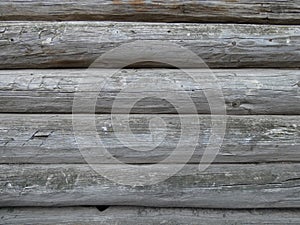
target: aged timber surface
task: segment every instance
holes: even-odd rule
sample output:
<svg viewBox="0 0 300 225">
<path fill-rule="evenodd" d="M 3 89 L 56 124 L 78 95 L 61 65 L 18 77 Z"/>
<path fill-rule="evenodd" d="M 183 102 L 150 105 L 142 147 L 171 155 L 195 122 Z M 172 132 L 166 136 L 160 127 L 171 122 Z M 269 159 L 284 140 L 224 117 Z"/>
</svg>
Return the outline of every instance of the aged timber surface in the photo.
<svg viewBox="0 0 300 225">
<path fill-rule="evenodd" d="M 175 175 L 160 183 L 149 186 L 132 186 L 117 184 L 103 177 L 92 170 L 89 165 L 79 164 L 75 165 L 59 164 L 45 165 L 33 164 L 29 165 L 24 164 L 20 165 L 0 165 L 0 206 L 63 206 L 86 205 L 125 205 L 167 207 L 190 207 L 213 208 L 296 208 L 300 206 L 299 194 L 300 190 L 300 164 L 254 164 L 235 165 L 228 164 L 212 165 L 205 171 L 199 172 L 198 165 L 188 165 Z M 98 170 L 109 171 L 114 178 L 122 182 L 131 173 L 130 168 L 116 165 L 94 165 Z M 156 169 L 146 176 L 134 176 L 138 181 L 145 180 L 149 183 L 158 176 L 165 175 L 165 171 L 172 169 L 174 165 L 156 165 Z"/>
<path fill-rule="evenodd" d="M 76 143 L 72 125 L 72 115 L 40 114 L 0 114 L 0 163 L 85 163 Z M 219 163 L 284 162 L 300 162 L 299 146 L 300 142 L 300 129 L 299 116 L 227 116 L 227 128 L 223 144 L 214 162 Z M 164 122 L 149 130 L 149 121 L 158 115 L 141 115 L 131 115 L 129 122 L 132 133 L 136 136 L 136 140 L 128 139 L 126 143 L 120 141 L 116 136 L 110 115 L 102 115 L 96 116 L 96 123 L 97 131 L 102 142 L 111 155 L 122 161 L 130 163 L 155 163 L 164 159 L 174 151 L 180 140 L 181 130 L 180 119 L 178 115 L 159 115 Z M 190 163 L 199 163 L 211 135 L 211 117 L 207 115 L 199 115 L 200 134 L 194 155 L 191 159 Z M 83 127 L 81 133 L 76 135 L 83 138 L 79 145 L 84 149 L 90 149 L 89 142 L 93 140 L 92 127 Z M 182 163 L 182 157 L 193 144 L 190 138 L 185 138 L 182 142 L 179 155 L 174 159 L 174 163 Z M 191 123 L 183 128 L 192 134 L 195 134 L 195 116 L 187 115 L 184 120 Z M 141 147 L 150 145 L 155 146 L 147 151 L 135 151 Z M 115 115 L 122 126 L 126 124 L 126 120 L 120 115 Z M 215 122 L 224 123 L 224 117 L 212 116 Z M 96 161 L 103 164 L 103 158 L 95 154 Z M 128 135 L 126 131 L 119 131 L 118 134 Z M 84 120 L 88 118 L 84 115 L 79 115 Z"/>
<path fill-rule="evenodd" d="M 284 224 L 293 225 L 297 225 L 300 223 L 299 210 L 239 210 L 221 210 L 199 209 L 158 208 L 136 207 L 130 207 L 112 206 L 102 212 L 95 207 L 77 207 L 47 208 L 32 207 L 24 208 L 6 208 L 0 209 L 0 216 L 2 224 L 9 225 L 31 224 L 58 225 L 62 224 L 67 225 L 84 224 L 88 225 L 101 224 L 107 225 L 116 224 L 132 225 L 133 224 L 141 225 L 148 224 L 164 224 L 168 225 L 183 224 L 199 224 L 216 225 L 214 224 L 226 225 L 230 224 L 241 225 L 260 224 L 267 225 L 280 225 Z"/>
<path fill-rule="evenodd" d="M 64 0 L 59 1 L 53 0 L 40 1 L 36 0 L 30 0 L 22 1 L 13 0 L 9 1 L 0 1 L 0 19 L 3 20 L 107 20 L 130 21 L 185 22 L 223 22 L 246 23 L 265 23 L 288 24 L 300 24 L 300 8 L 298 0 L 283 1 L 279 0 L 239 0 L 231 1 L 221 0 L 211 1 L 199 0 L 195 1 L 175 0 L 153 0 L 149 1 L 145 0 L 137 1 L 115 0 L 111 1 L 101 0 L 72 1 Z"/>
<path fill-rule="evenodd" d="M 128 93 L 127 98 L 122 97 L 122 104 L 114 105 L 114 112 L 123 113 L 129 108 L 135 96 L 139 95 L 140 101 L 131 109 L 131 113 L 176 113 L 176 109 L 163 98 L 173 92 L 181 113 L 192 114 L 191 105 L 183 98 L 187 96 L 192 99 L 198 112 L 202 114 L 211 114 L 205 92 L 209 88 L 213 78 L 208 75 L 207 71 L 199 70 L 192 72 L 193 76 L 200 77 L 200 81 L 194 81 L 189 75 L 179 70 L 157 69 L 125 69 L 113 74 L 107 71 L 108 80 L 104 80 L 105 76 L 97 70 L 66 69 L 68 70 L 0 70 L 0 113 L 72 113 L 72 109 L 75 92 L 81 91 L 84 98 L 91 98 L 89 92 L 99 93 L 96 108 L 96 113 L 110 113 L 115 98 L 119 96 L 119 92 L 125 89 Z M 228 114 L 278 114 L 291 115 L 300 114 L 299 98 L 300 94 L 300 70 L 253 69 L 227 69 L 225 70 L 211 70 L 222 90 Z M 152 97 L 153 93 L 146 93 L 150 97 L 145 98 L 145 90 L 135 88 L 135 82 L 146 87 L 152 82 L 156 84 L 156 90 L 150 89 L 154 92 L 160 93 L 161 99 Z M 99 82 L 96 89 L 91 88 L 95 82 Z M 84 113 L 88 112 L 85 106 L 80 111 Z M 183 92 L 187 95 L 182 96 L 175 94 Z M 142 80 L 147 78 L 147 82 Z"/>
<path fill-rule="evenodd" d="M 87 67 L 102 54 L 122 44 L 132 42 L 136 40 L 158 40 L 160 43 L 152 44 L 152 48 L 161 48 L 162 41 L 168 41 L 190 49 L 199 56 L 212 68 L 237 67 L 287 67 L 300 68 L 300 26 L 268 25 L 209 24 L 193 24 L 179 23 L 175 24 L 159 23 L 135 23 L 93 22 L 0 22 L 0 68 L 56 68 Z M 177 50 L 168 48 L 168 59 L 181 64 L 182 67 L 195 67 L 199 66 L 198 61 L 192 60 L 179 55 Z M 126 51 L 107 61 L 103 62 L 103 66 L 114 67 L 116 63 L 127 63 Z M 161 64 L 142 62 L 137 66 L 161 66 Z M 140 51 L 145 47 L 145 43 L 138 42 L 135 49 Z"/>
</svg>

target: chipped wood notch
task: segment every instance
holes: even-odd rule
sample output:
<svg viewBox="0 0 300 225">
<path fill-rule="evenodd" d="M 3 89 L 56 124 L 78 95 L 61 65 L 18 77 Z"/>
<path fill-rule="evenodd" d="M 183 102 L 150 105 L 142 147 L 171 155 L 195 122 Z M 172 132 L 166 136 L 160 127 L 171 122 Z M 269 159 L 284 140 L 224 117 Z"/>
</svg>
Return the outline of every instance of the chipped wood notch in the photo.
<svg viewBox="0 0 300 225">
<path fill-rule="evenodd" d="M 31 139 L 36 138 L 46 138 L 50 136 L 50 134 L 54 131 L 38 131 L 40 130 L 36 131 L 32 136 Z"/>
</svg>

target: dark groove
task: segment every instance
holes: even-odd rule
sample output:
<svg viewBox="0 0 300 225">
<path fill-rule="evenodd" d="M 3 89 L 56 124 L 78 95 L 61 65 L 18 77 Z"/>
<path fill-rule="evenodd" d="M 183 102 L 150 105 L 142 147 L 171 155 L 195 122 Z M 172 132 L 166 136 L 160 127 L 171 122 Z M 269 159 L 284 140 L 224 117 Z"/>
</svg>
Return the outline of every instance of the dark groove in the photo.
<svg viewBox="0 0 300 225">
<path fill-rule="evenodd" d="M 110 206 L 104 205 L 98 205 L 94 207 L 98 208 L 96 209 L 99 210 L 101 212 L 103 212 L 107 210 Z"/>
</svg>

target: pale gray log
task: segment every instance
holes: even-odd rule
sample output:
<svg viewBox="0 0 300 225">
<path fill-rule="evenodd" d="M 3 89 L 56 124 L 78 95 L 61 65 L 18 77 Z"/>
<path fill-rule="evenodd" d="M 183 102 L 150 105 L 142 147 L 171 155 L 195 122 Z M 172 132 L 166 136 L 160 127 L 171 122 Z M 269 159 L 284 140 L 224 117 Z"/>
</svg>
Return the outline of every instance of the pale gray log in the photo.
<svg viewBox="0 0 300 225">
<path fill-rule="evenodd" d="M 38 114 L 31 115 L 27 114 L 0 114 L 0 163 L 85 163 L 78 149 L 73 132 L 72 123 L 72 115 Z M 214 163 L 238 163 L 261 162 L 300 162 L 299 146 L 300 142 L 300 124 L 299 116 L 228 116 L 226 135 L 219 153 Z M 153 131 L 153 135 L 161 135 L 166 134 L 166 137 L 158 147 L 151 151 L 139 151 L 131 150 L 147 144 L 129 140 L 126 147 L 115 136 L 111 121 L 111 115 L 102 115 L 96 117 L 97 129 L 103 143 L 110 153 L 115 157 L 122 161 L 132 163 L 154 163 L 162 160 L 172 153 L 178 144 L 181 132 L 180 119 L 177 115 L 160 115 L 166 124 L 166 131 L 163 130 L 163 123 Z M 199 163 L 211 134 L 211 118 L 207 115 L 199 115 L 200 127 L 200 135 L 198 144 L 196 148 L 195 153 L 190 162 L 195 163 Z M 138 137 L 144 139 L 150 135 L 149 126 L 149 122 L 153 115 L 133 115 L 130 120 L 131 130 Z M 82 130 L 82 137 L 86 137 L 87 142 L 91 141 L 92 133 Z M 193 143 L 188 140 L 183 140 L 184 146 L 189 149 Z M 182 157 L 179 155 L 174 162 L 182 163 Z M 192 116 L 186 116 L 186 118 L 195 121 Z M 218 121 L 223 121 L 222 118 L 214 117 Z M 186 149 L 182 149 L 182 154 L 185 154 Z"/>
<path fill-rule="evenodd" d="M 103 177 L 92 170 L 89 165 L 56 164 L 50 165 L 24 165 L 0 165 L 0 203 L 2 207 L 11 206 L 63 206 L 86 205 L 124 205 L 166 207 L 230 208 L 234 209 L 243 208 L 295 208 L 300 207 L 300 164 L 262 164 L 226 165 L 222 164 L 212 165 L 203 172 L 199 172 L 198 165 L 186 165 L 184 169 L 172 177 L 160 183 L 149 186 L 139 186 L 119 185 Z M 125 180 L 130 169 L 116 165 L 94 165 L 94 168 L 114 171 L 116 179 Z M 151 181 L 158 175 L 166 175 L 165 171 L 171 169 L 173 165 L 157 165 L 155 170 L 145 177 L 136 176 L 134 179 Z"/>
<path fill-rule="evenodd" d="M 60 1 L 54 0 L 41 1 L 37 0 L 32 0 L 20 1 L 13 0 L 9 1 L 0 1 L 0 19 L 3 20 L 107 20 L 130 21 L 141 21 L 174 22 L 178 21 L 195 22 L 223 22 L 246 23 L 267 23 L 290 24 L 300 24 L 300 8 L 298 0 L 283 1 L 279 0 L 236 0 L 232 1 L 220 0 L 211 1 L 199 0 L 195 1 L 177 0 L 134 0 L 130 1 L 122 0 L 115 0 L 111 1 L 101 0 L 72 1 L 64 0 Z"/>
<path fill-rule="evenodd" d="M 138 225 L 151 224 L 164 224 L 168 225 L 183 224 L 202 224 L 213 225 L 217 224 L 224 225 L 232 224 L 239 225 L 261 224 L 266 225 L 280 225 L 284 224 L 293 225 L 297 225 L 300 223 L 299 210 L 224 210 L 219 210 L 199 209 L 195 208 L 191 209 L 165 208 L 128 207 L 124 207 L 112 206 L 102 212 L 98 211 L 95 207 L 75 207 L 53 208 L 41 208 L 37 207 L 31 208 L 4 208 L 0 209 L 1 224 L 14 225 L 29 224 L 58 225 L 62 224 L 67 225 L 84 224 L 88 225 L 101 224 L 105 225 L 118 224 L 130 225 L 134 224 Z"/>
<path fill-rule="evenodd" d="M 0 112 L 9 113 L 71 113 L 74 99 L 74 93 L 80 89 L 87 90 L 86 98 L 90 97 L 89 89 L 82 89 L 93 85 L 102 76 L 95 70 L 67 69 L 69 70 L 0 70 Z M 212 70 L 213 74 L 215 75 L 222 90 L 228 114 L 278 114 L 291 115 L 300 114 L 300 103 L 299 105 L 300 88 L 297 84 L 300 80 L 300 70 L 252 69 L 227 69 L 225 70 Z M 145 69 L 133 70 L 128 70 L 124 70 L 112 75 L 103 88 L 99 91 L 99 89 L 103 83 L 99 83 L 97 90 L 91 88 L 90 92 L 99 92 L 99 96 L 96 106 L 96 113 L 110 113 L 113 103 L 119 92 L 125 89 L 134 82 L 143 82 L 143 79 L 148 78 L 165 87 L 169 86 L 168 90 L 157 87 L 156 92 L 160 92 L 162 98 L 173 91 L 181 111 L 187 114 L 192 113 L 190 104 L 179 95 L 175 95 L 184 91 L 194 102 L 198 112 L 202 114 L 210 114 L 210 109 L 204 92 L 209 86 L 206 79 L 201 79 L 201 82 L 197 83 L 187 74 L 178 70 L 154 69 Z M 165 100 L 154 98 L 146 98 L 139 101 L 131 111 L 133 113 L 176 113 L 176 109 Z M 128 98 L 122 97 L 122 105 L 118 105 L 114 112 L 122 113 L 126 112 L 132 100 L 132 96 L 136 96 L 137 89 L 133 89 L 131 94 L 128 94 Z M 207 77 L 207 72 L 200 70 L 196 74 L 192 73 L 198 77 Z M 87 111 L 86 107 L 82 107 L 81 112 L 86 113 Z M 110 76 L 109 71 L 106 76 Z M 144 83 L 145 87 L 149 84 Z"/>
<path fill-rule="evenodd" d="M 97 58 L 104 53 L 124 43 L 128 43 L 137 40 L 151 40 L 168 41 L 178 44 L 191 50 L 199 56 L 212 68 L 237 67 L 274 67 L 278 68 L 289 67 L 300 68 L 300 26 L 250 25 L 224 24 L 193 24 L 179 23 L 175 24 L 159 23 L 127 23 L 105 22 L 1 22 L 0 27 L 0 68 L 54 68 L 87 67 Z M 190 61 L 173 49 L 169 49 L 169 54 L 174 56 L 167 59 L 180 64 L 183 67 L 199 67 L 198 62 Z M 126 56 L 117 56 L 110 60 L 107 66 L 114 67 L 119 63 L 128 63 Z M 141 63 L 137 66 L 163 66 L 159 63 Z M 142 43 L 138 43 L 139 49 L 146 46 Z"/>
</svg>

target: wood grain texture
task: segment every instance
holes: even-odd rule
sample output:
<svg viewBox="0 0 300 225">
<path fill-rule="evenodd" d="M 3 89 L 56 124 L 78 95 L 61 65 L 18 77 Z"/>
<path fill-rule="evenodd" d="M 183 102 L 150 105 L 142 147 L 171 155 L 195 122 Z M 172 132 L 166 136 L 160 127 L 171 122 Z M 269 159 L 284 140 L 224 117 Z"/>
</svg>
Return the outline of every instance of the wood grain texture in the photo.
<svg viewBox="0 0 300 225">
<path fill-rule="evenodd" d="M 41 208 L 37 207 L 33 208 L 6 208 L 0 209 L 0 217 L 3 225 L 21 225 L 25 224 L 56 225 L 73 225 L 77 224 L 86 225 L 102 224 L 104 225 L 119 224 L 130 225 L 135 224 L 139 225 L 150 224 L 164 224 L 168 225 L 185 224 L 202 224 L 213 225 L 217 224 L 224 225 L 232 224 L 239 225 L 261 224 L 266 225 L 280 225 L 284 224 L 293 225 L 297 225 L 300 223 L 299 210 L 220 210 L 198 209 L 158 208 L 136 207 L 123 207 L 113 206 L 102 212 L 98 211 L 95 207 L 74 207 L 52 208 Z"/>
<path fill-rule="evenodd" d="M 27 114 L 0 114 L 0 163 L 79 163 L 85 163 L 74 138 L 72 123 L 72 115 L 38 114 L 31 115 Z M 300 131 L 299 116 L 228 116 L 226 134 L 221 149 L 214 162 L 219 163 L 295 162 L 300 162 L 299 148 L 300 144 Z M 135 136 L 146 141 L 129 140 L 127 145 L 122 144 L 115 134 L 110 115 L 101 115 L 96 117 L 96 127 L 102 142 L 112 156 L 120 160 L 129 163 L 155 163 L 164 159 L 173 152 L 179 142 L 181 131 L 180 117 L 173 115 L 160 115 L 166 124 L 166 128 L 161 122 L 150 134 L 149 122 L 153 115 L 130 115 L 130 127 Z M 199 163 L 211 134 L 211 116 L 200 115 L 200 137 L 193 156 L 189 163 Z M 153 151 L 137 151 L 133 149 L 150 144 L 147 140 L 151 137 L 165 137 Z M 82 148 L 90 149 L 88 142 L 92 140 L 92 128 L 83 128 L 81 136 L 86 138 L 87 146 Z M 186 149 L 191 147 L 190 138 L 182 141 L 185 146 L 182 150 L 182 156 L 186 153 Z M 183 163 L 180 153 L 173 163 Z M 192 123 L 196 120 L 193 116 L 184 117 Z M 214 121 L 222 122 L 224 118 L 213 116 Z M 184 129 L 190 129 L 194 132 L 195 127 L 192 125 Z M 121 118 L 120 123 L 125 125 L 125 121 Z M 103 159 L 99 157 L 99 162 L 103 163 Z M 94 155 L 97 161 L 98 156 Z M 82 115 L 82 119 L 87 118 Z"/>
<path fill-rule="evenodd" d="M 168 41 L 190 49 L 204 60 L 211 68 L 238 67 L 273 67 L 280 68 L 287 67 L 300 68 L 300 26 L 293 26 L 218 24 L 191 24 L 179 23 L 175 24 L 159 23 L 126 23 L 104 22 L 1 22 L 0 27 L 0 68 L 54 68 L 87 67 L 102 54 L 122 44 L 138 40 L 151 40 Z M 179 55 L 177 50 L 168 49 L 168 54 L 172 56 L 168 59 L 183 66 L 185 65 L 197 67 L 199 63 Z M 117 55 L 108 62 L 104 62 L 103 66 L 114 67 L 119 63 L 128 62 L 125 51 L 122 55 Z M 162 66 L 162 64 L 142 62 L 137 66 Z M 136 49 L 145 47 L 144 43 L 139 42 Z M 161 44 L 155 47 L 161 48 Z"/>
<path fill-rule="evenodd" d="M 64 0 L 59 1 L 55 0 L 40 1 L 36 0 L 32 0 L 20 1 L 13 0 L 9 1 L 0 1 L 0 19 L 3 20 L 107 20 L 130 21 L 185 22 L 223 22 L 246 23 L 265 23 L 288 24 L 300 24 L 300 9 L 299 2 L 295 0 L 282 1 L 278 0 L 236 0 L 232 1 L 220 0 L 211 1 L 199 0 L 192 1 L 174 0 L 169 0 L 165 1 L 161 0 L 145 0 L 137 1 L 115 0 L 111 1 L 99 0 L 74 1 Z"/>
<path fill-rule="evenodd" d="M 91 94 L 86 87 L 93 86 L 95 81 L 105 78 L 95 70 L 68 69 L 66 70 L 0 70 L 0 113 L 72 113 L 72 109 L 75 92 L 86 91 L 86 98 L 90 98 Z M 300 85 L 296 84 L 300 81 L 300 70 L 250 69 L 227 69 L 225 70 L 212 70 L 222 90 L 224 97 L 228 114 L 258 114 L 293 115 L 300 114 L 299 98 L 300 94 Z M 99 83 L 99 88 L 90 92 L 100 92 L 96 104 L 96 113 L 110 113 L 115 98 L 119 96 L 119 92 L 130 87 L 134 82 L 143 82 L 144 78 L 169 88 L 156 88 L 163 98 L 169 93 L 173 92 L 182 113 L 192 113 L 191 107 L 182 96 L 177 94 L 184 91 L 193 101 L 199 114 L 211 114 L 205 92 L 211 87 L 207 83 L 206 71 L 201 70 L 197 71 L 196 77 L 205 77 L 197 84 L 190 76 L 179 70 L 155 69 L 126 69 L 112 75 L 110 79 Z M 142 97 L 145 93 L 141 92 L 141 100 L 131 109 L 131 113 L 177 113 L 176 109 L 164 99 Z M 129 108 L 138 90 L 134 88 L 127 98 L 122 97 L 122 104 L 115 106 L 114 112 L 123 113 Z M 83 106 L 80 112 L 87 113 L 87 108 Z M 98 89 L 105 83 L 101 90 Z M 143 85 L 148 86 L 148 82 Z"/>
<path fill-rule="evenodd" d="M 89 165 L 53 165 L 21 165 L 0 165 L 0 203 L 2 207 L 11 206 L 63 206 L 86 205 L 123 205 L 169 207 L 233 208 L 296 208 L 300 206 L 299 194 L 300 190 L 300 164 L 280 164 L 212 165 L 204 172 L 199 172 L 198 165 L 188 165 L 174 176 L 160 183 L 149 186 L 139 186 L 119 185 L 92 171 Z M 115 179 L 125 180 L 130 169 L 116 165 L 93 165 L 100 170 L 109 170 L 115 172 Z M 173 165 L 159 165 L 147 176 L 148 182 L 159 175 L 164 175 L 166 170 L 172 169 Z M 137 180 L 146 178 L 137 176 Z"/>
</svg>

